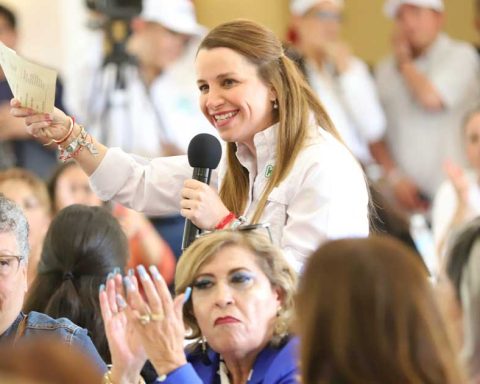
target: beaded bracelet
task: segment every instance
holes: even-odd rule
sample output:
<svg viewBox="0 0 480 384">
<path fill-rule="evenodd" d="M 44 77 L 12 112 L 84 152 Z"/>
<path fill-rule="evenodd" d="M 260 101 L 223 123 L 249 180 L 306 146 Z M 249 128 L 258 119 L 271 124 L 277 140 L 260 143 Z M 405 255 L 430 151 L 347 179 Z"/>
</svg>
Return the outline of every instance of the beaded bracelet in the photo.
<svg viewBox="0 0 480 384">
<path fill-rule="evenodd" d="M 60 148 L 60 154 L 59 156 L 60 160 L 65 161 L 74 157 L 85 147 L 87 148 L 92 155 L 97 156 L 98 152 L 95 146 L 94 146 L 92 137 L 87 133 L 82 125 L 79 125 L 80 129 L 81 129 L 79 135 L 71 142 L 70 142 L 68 146 L 64 148 Z"/>
</svg>

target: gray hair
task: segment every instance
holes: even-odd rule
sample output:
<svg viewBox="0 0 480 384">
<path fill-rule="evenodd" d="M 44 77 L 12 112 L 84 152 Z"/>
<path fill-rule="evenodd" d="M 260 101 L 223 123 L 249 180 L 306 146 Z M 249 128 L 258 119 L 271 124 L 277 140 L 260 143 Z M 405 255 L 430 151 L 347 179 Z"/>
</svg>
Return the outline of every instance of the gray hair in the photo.
<svg viewBox="0 0 480 384">
<path fill-rule="evenodd" d="M 29 228 L 27 220 L 22 210 L 12 201 L 0 193 L 0 233 L 14 233 L 20 254 L 19 256 L 23 256 L 25 261 L 28 261 L 29 247 L 28 236 L 29 232 Z"/>
</svg>

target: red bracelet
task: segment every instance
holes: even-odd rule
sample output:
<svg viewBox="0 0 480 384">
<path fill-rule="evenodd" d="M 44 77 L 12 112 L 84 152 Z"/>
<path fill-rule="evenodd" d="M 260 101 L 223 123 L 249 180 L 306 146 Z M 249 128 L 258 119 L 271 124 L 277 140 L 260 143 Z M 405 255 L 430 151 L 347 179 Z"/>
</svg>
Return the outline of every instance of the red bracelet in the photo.
<svg viewBox="0 0 480 384">
<path fill-rule="evenodd" d="M 215 227 L 216 230 L 220 230 L 225 228 L 225 226 L 231 222 L 233 220 L 237 218 L 233 212 L 229 212 Z"/>
</svg>

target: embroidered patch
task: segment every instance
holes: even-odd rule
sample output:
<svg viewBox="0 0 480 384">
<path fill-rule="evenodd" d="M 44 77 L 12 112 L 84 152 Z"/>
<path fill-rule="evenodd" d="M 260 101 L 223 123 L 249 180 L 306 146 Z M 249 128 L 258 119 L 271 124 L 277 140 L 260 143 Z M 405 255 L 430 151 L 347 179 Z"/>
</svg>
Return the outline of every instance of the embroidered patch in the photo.
<svg viewBox="0 0 480 384">
<path fill-rule="evenodd" d="M 270 178 L 273 173 L 274 166 L 270 164 L 266 166 L 265 173 L 265 178 Z"/>
</svg>

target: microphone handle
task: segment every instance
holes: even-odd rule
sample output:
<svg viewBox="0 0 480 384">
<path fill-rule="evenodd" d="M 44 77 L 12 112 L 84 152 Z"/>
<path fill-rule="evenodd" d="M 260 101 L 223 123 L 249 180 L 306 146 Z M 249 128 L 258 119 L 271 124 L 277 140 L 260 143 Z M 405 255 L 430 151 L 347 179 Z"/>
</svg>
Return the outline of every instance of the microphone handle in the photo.
<svg viewBox="0 0 480 384">
<path fill-rule="evenodd" d="M 192 179 L 197 180 L 204 183 L 209 184 L 211 176 L 212 170 L 208 168 L 199 168 L 195 167 L 194 169 L 193 167 L 193 172 Z"/>
<path fill-rule="evenodd" d="M 202 231 L 196 226 L 188 219 L 185 220 L 184 232 L 182 240 L 182 251 L 184 251 L 197 237 Z M 193 179 L 200 181 L 204 183 L 209 184 L 211 176 L 212 170 L 208 168 L 199 168 L 195 167 L 193 170 L 192 180 Z"/>
</svg>

